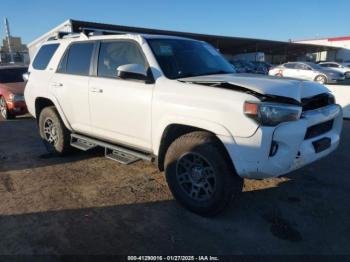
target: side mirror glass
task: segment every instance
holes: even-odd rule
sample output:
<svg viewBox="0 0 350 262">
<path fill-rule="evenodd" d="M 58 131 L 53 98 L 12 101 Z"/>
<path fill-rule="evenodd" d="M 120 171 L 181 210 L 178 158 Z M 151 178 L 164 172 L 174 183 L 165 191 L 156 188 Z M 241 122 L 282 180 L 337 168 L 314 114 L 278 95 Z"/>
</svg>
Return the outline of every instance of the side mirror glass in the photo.
<svg viewBox="0 0 350 262">
<path fill-rule="evenodd" d="M 138 64 L 125 64 L 127 65 L 122 65 L 117 68 L 117 76 L 122 79 L 128 79 L 143 80 L 147 80 L 147 71 L 144 65 Z"/>
</svg>

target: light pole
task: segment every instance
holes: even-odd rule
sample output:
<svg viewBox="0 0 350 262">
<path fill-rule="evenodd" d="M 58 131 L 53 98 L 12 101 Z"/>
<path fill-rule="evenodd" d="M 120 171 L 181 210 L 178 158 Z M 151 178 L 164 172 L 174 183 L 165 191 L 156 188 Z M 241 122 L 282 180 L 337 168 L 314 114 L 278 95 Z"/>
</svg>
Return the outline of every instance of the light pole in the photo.
<svg viewBox="0 0 350 262">
<path fill-rule="evenodd" d="M 10 63 L 14 63 L 14 58 L 12 50 L 11 41 L 11 37 L 9 25 L 7 18 L 4 19 L 5 27 L 5 35 L 7 38 L 9 51 L 10 57 Z"/>
</svg>

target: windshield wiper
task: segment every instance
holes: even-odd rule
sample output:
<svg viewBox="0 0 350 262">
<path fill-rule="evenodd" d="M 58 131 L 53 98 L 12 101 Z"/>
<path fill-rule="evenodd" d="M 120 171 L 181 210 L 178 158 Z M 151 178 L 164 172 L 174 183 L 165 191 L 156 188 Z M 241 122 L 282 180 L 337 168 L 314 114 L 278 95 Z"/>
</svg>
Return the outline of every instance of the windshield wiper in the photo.
<svg viewBox="0 0 350 262">
<path fill-rule="evenodd" d="M 204 74 L 202 75 L 208 75 L 223 74 L 231 74 L 235 72 L 228 72 L 223 70 L 219 70 L 219 71 L 212 72 Z"/>
<path fill-rule="evenodd" d="M 222 70 L 218 71 L 212 72 L 201 74 L 193 74 L 189 73 L 187 74 L 183 74 L 176 79 L 181 78 L 195 77 L 202 76 L 210 75 L 221 74 L 231 74 L 235 72 L 229 72 Z"/>
</svg>

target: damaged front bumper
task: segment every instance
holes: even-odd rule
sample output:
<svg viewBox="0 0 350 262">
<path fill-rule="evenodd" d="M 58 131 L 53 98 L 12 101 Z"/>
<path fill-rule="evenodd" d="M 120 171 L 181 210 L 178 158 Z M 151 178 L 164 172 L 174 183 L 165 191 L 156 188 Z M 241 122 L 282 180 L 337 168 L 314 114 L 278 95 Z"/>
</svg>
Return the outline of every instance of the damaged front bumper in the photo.
<svg viewBox="0 0 350 262">
<path fill-rule="evenodd" d="M 315 110 L 304 112 L 301 119 L 297 121 L 283 123 L 275 127 L 266 127 L 262 126 L 258 128 L 254 135 L 248 138 L 234 137 L 235 138 L 220 137 L 226 148 L 233 162 L 237 172 L 241 177 L 259 179 L 283 175 L 315 161 L 327 155 L 336 149 L 339 143 L 342 126 L 342 111 L 339 105 L 333 104 Z M 271 146 L 275 147 L 275 152 L 271 153 Z"/>
</svg>

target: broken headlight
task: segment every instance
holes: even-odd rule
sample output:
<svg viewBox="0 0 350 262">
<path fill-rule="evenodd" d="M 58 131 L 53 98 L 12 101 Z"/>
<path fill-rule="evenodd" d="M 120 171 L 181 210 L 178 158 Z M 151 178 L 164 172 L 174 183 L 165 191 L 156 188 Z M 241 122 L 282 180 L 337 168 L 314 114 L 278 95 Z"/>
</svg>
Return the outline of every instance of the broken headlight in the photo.
<svg viewBox="0 0 350 262">
<path fill-rule="evenodd" d="M 267 126 L 275 126 L 283 122 L 286 122 L 299 120 L 302 112 L 302 107 L 293 105 L 283 104 L 278 103 L 258 102 L 251 102 L 247 101 L 244 105 L 244 113 L 249 117 L 254 119 L 262 125 Z"/>
</svg>

